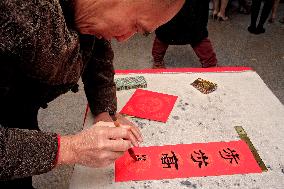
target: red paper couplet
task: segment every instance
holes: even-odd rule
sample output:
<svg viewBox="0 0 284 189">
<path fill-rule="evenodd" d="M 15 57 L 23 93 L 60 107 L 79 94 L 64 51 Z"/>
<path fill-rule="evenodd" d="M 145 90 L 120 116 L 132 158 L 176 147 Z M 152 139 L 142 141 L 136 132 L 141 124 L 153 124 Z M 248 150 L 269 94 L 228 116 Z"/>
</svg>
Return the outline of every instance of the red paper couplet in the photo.
<svg viewBox="0 0 284 189">
<path fill-rule="evenodd" d="M 235 174 L 258 173 L 262 172 L 245 141 L 239 140 L 241 141 L 223 142 L 202 143 L 190 144 L 185 144 L 162 146 L 158 146 L 133 148 L 137 158 L 137 161 L 133 160 L 127 152 L 126 154 L 115 162 L 115 181 L 118 182 L 134 180 L 153 180 L 177 178 L 195 177 L 204 176 L 230 175 Z"/>
<path fill-rule="evenodd" d="M 147 119 L 164 122 L 166 122 L 173 107 L 177 99 L 177 96 L 169 95 L 150 91 L 139 89 L 137 89 L 134 93 L 130 99 L 120 112 L 121 114 L 125 114 L 134 116 Z"/>
</svg>

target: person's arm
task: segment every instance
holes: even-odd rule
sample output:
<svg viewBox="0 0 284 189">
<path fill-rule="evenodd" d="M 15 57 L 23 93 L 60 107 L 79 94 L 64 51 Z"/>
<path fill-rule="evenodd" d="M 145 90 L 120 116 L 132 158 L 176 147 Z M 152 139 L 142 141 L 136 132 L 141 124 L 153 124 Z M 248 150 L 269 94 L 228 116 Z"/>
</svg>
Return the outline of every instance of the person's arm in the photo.
<svg viewBox="0 0 284 189">
<path fill-rule="evenodd" d="M 111 122 L 118 119 L 119 122 L 128 126 L 127 128 L 133 133 L 136 138 L 135 144 L 138 144 L 138 142 L 142 142 L 142 135 L 138 127 L 127 119 L 120 115 L 116 114 L 117 109 L 117 105 L 116 88 L 114 81 L 114 74 L 113 60 L 114 54 L 109 41 L 103 39 L 99 39 L 95 38 L 95 42 L 93 44 L 89 42 L 92 41 L 92 36 L 86 35 L 81 35 L 81 48 L 88 46 L 93 46 L 92 52 L 85 60 L 87 64 L 82 77 L 84 83 L 84 87 L 85 91 L 91 111 L 93 114 L 95 119 L 95 123 L 100 121 Z"/>
<path fill-rule="evenodd" d="M 0 0 L 0 7 L 1 12 L 0 17 L 0 68 L 1 72 L 0 81 L 0 108 L 5 99 L 11 99 L 13 96 L 16 79 L 15 75 L 9 75 L 9 72 L 2 74 L 5 70 L 15 69 L 15 72 L 19 70 L 26 75 L 46 82 L 44 73 L 49 73 L 50 69 L 40 65 L 48 59 L 53 64 L 61 63 L 58 57 L 63 57 L 67 59 L 68 55 L 76 52 L 77 46 L 74 42 L 76 39 L 76 34 L 69 32 L 64 26 L 64 19 L 60 10 L 60 6 L 47 1 L 38 2 L 19 0 Z M 0 126 L 0 180 L 8 180 L 35 175 L 50 171 L 54 166 L 58 149 L 58 135 L 54 133 L 47 133 L 36 131 L 17 129 L 17 125 L 13 125 L 14 129 L 5 127 L 2 119 L 0 122 L 4 125 Z M 50 68 L 57 68 L 51 64 Z M 40 71 L 45 69 L 45 72 Z M 59 49 L 65 49 L 60 51 Z"/>
<path fill-rule="evenodd" d="M 24 177 L 35 175 L 47 172 L 51 170 L 54 166 L 56 162 L 56 158 L 58 145 L 58 138 L 57 134 L 53 133 L 43 133 L 45 132 L 27 130 L 19 129 L 5 128 L 0 125 L 0 180 L 7 180 Z"/>
<path fill-rule="evenodd" d="M 129 130 L 127 125 L 123 125 L 120 127 L 115 127 L 114 122 L 97 122 L 96 124 L 89 128 L 82 131 L 76 135 L 64 136 L 60 138 L 60 147 L 58 153 L 58 158 L 57 165 L 68 164 L 78 164 L 91 167 L 104 167 L 109 165 L 114 162 L 117 158 L 121 157 L 124 153 L 126 151 L 133 146 L 137 146 L 135 137 L 131 131 Z"/>
<path fill-rule="evenodd" d="M 0 125 L 0 180 L 8 180 L 35 175 L 47 172 L 56 166 L 67 164 L 79 164 L 91 167 L 104 167 L 114 162 L 118 158 L 133 145 L 137 146 L 135 137 L 125 124 L 118 128 L 111 122 L 98 122 L 93 127 L 84 130 L 74 135 L 60 136 L 54 133 L 48 133 L 37 131 L 18 129 L 5 128 Z"/>
<path fill-rule="evenodd" d="M 96 37 L 93 47 L 91 56 L 85 61 L 87 61 L 85 69 L 82 78 L 87 99 L 92 113 L 96 116 L 104 112 L 110 112 L 115 115 L 117 108 L 116 87 L 114 81 L 114 73 L 113 60 L 114 54 L 112 50 L 110 42 L 103 39 L 97 39 Z M 81 41 L 81 45 L 84 46 L 84 45 Z"/>
</svg>

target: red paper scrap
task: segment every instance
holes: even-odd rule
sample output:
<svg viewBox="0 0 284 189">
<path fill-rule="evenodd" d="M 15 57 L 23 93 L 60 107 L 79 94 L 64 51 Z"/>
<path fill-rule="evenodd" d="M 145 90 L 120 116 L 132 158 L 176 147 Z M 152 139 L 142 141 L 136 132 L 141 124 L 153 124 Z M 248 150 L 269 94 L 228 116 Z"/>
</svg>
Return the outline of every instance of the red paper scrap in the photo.
<svg viewBox="0 0 284 189">
<path fill-rule="evenodd" d="M 162 146 L 143 147 L 133 148 L 137 158 L 137 161 L 133 160 L 128 153 L 125 153 L 123 157 L 119 158 L 115 163 L 115 181 L 118 182 L 136 180 L 153 180 L 177 178 L 208 176 L 229 175 L 236 174 L 257 173 L 261 173 L 262 171 L 253 156 L 248 146 L 244 141 L 240 140 L 241 141 L 223 142 L 202 143 L 190 144 L 185 144 Z"/>
<path fill-rule="evenodd" d="M 120 112 L 121 114 L 125 114 L 147 119 L 164 122 L 166 122 L 173 107 L 177 99 L 177 96 L 176 96 L 155 92 L 139 89 L 137 89 L 134 93 L 130 99 Z"/>
</svg>

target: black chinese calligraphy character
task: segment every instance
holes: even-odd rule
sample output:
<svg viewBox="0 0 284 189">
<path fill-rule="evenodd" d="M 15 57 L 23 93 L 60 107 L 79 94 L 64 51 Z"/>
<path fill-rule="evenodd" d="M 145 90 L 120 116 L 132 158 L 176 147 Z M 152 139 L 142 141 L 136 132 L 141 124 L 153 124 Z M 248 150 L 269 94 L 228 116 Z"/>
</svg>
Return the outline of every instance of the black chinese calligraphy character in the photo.
<svg viewBox="0 0 284 189">
<path fill-rule="evenodd" d="M 219 151 L 220 156 L 224 159 L 229 159 L 231 164 L 233 164 L 233 159 L 237 165 L 238 164 L 238 160 L 240 160 L 239 155 L 240 154 L 237 154 L 235 150 L 231 150 L 230 148 L 227 148 L 227 150 L 223 149 L 224 154 L 223 155 L 221 151 Z"/>
<path fill-rule="evenodd" d="M 162 164 L 166 164 L 168 166 L 166 167 L 162 167 L 165 168 L 171 168 L 171 165 L 175 165 L 175 167 L 178 171 L 178 159 L 173 151 L 171 151 L 171 152 L 173 156 L 171 157 L 168 156 L 168 154 L 161 154 L 164 156 L 160 159 L 162 160 Z"/>
<path fill-rule="evenodd" d="M 146 161 L 147 158 L 146 155 L 136 155 L 136 161 Z"/>
<path fill-rule="evenodd" d="M 206 167 L 209 163 L 205 161 L 209 159 L 207 158 L 209 157 L 205 156 L 205 152 L 204 154 L 200 149 L 199 152 L 194 151 L 194 155 L 195 154 L 198 156 L 194 157 L 192 153 L 191 155 L 191 159 L 195 162 L 199 162 L 198 163 L 199 168 L 201 168 L 202 164 L 203 164 L 203 162 Z"/>
</svg>

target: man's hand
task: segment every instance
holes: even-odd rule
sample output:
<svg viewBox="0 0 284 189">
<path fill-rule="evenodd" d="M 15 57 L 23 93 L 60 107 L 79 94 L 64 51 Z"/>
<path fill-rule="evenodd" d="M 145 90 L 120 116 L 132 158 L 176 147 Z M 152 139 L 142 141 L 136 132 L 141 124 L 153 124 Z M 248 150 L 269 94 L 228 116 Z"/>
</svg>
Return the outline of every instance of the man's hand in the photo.
<svg viewBox="0 0 284 189">
<path fill-rule="evenodd" d="M 116 114 L 115 117 L 116 117 L 116 121 L 121 125 L 123 125 L 123 127 L 128 129 L 134 134 L 136 138 L 139 142 L 143 142 L 142 134 L 138 127 L 133 123 L 126 118 L 122 115 L 120 114 Z"/>
<path fill-rule="evenodd" d="M 94 118 L 94 123 L 97 123 L 101 121 L 106 122 L 111 122 L 116 121 L 115 125 L 116 124 L 118 123 L 119 124 L 115 126 L 118 126 L 123 127 L 129 130 L 133 133 L 134 137 L 135 138 L 131 138 L 131 142 L 132 141 L 134 146 L 138 146 L 139 144 L 139 143 L 143 142 L 142 135 L 139 129 L 136 125 L 120 114 L 116 114 L 112 117 L 110 116 L 108 112 L 104 112 L 99 114 Z M 96 125 L 100 125 L 102 124 L 98 124 Z"/>
<path fill-rule="evenodd" d="M 80 164 L 85 166 L 94 167 L 104 167 L 114 162 L 118 158 L 123 155 L 125 151 L 132 147 L 133 139 L 135 137 L 131 131 L 124 124 L 120 127 L 115 127 L 114 123 L 108 122 L 99 122 L 92 127 L 88 129 L 84 130 L 77 134 L 72 136 L 62 136 L 61 139 L 59 155 L 58 160 L 58 165 L 63 164 Z"/>
</svg>

